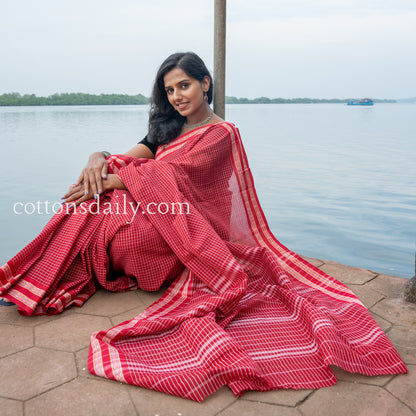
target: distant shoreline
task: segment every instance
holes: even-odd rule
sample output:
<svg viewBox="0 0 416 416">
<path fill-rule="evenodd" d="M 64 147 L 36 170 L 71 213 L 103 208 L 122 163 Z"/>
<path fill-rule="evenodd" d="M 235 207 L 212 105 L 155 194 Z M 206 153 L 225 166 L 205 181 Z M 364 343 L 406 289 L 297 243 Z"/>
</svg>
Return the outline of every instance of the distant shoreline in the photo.
<svg viewBox="0 0 416 416">
<path fill-rule="evenodd" d="M 76 105 L 144 105 L 149 104 L 150 99 L 141 94 L 136 95 L 116 94 L 100 94 L 100 95 L 81 93 L 57 93 L 47 97 L 38 97 L 34 94 L 5 93 L 0 96 L 0 106 L 53 106 Z M 261 97 L 252 99 L 244 98 L 239 98 L 232 96 L 226 96 L 225 104 L 304 104 L 335 103 L 346 103 L 357 98 L 335 99 L 299 98 L 275 98 Z M 376 103 L 396 103 L 398 100 L 390 99 L 372 99 Z"/>
</svg>

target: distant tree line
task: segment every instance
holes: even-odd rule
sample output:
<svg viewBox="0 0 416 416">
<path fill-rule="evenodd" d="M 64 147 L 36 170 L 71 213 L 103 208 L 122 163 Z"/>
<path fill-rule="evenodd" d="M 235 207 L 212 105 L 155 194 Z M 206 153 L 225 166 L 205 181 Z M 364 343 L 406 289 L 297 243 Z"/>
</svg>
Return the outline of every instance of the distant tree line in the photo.
<svg viewBox="0 0 416 416">
<path fill-rule="evenodd" d="M 305 98 L 294 98 L 290 99 L 280 98 L 275 98 L 261 97 L 253 99 L 243 98 L 239 98 L 232 96 L 230 97 L 226 97 L 225 104 L 283 104 L 300 103 L 304 104 L 313 103 L 346 103 L 353 100 L 355 100 L 351 98 L 345 99 L 327 99 Z M 374 102 L 381 103 L 395 103 L 397 100 L 389 99 L 373 99 Z"/>
<path fill-rule="evenodd" d="M 135 95 L 133 96 L 121 94 L 102 94 L 98 95 L 81 93 L 65 93 L 59 94 L 57 93 L 47 97 L 38 97 L 34 94 L 29 94 L 21 95 L 18 93 L 7 93 L 0 96 L 0 106 L 48 106 L 71 105 L 128 105 L 147 104 L 150 100 L 141 94 Z"/>
<path fill-rule="evenodd" d="M 38 97 L 34 94 L 26 94 L 24 95 L 14 92 L 0 95 L 0 106 L 48 106 L 71 105 L 139 105 L 148 104 L 150 99 L 141 94 L 136 95 L 114 94 L 102 94 L 98 95 L 82 93 L 57 93 L 47 97 Z M 225 104 L 263 104 L 320 103 L 345 103 L 353 99 L 324 99 L 302 98 L 291 98 L 293 99 L 260 97 L 253 99 L 232 97 L 226 97 Z M 387 99 L 373 99 L 374 102 L 394 103 L 397 100 Z"/>
</svg>

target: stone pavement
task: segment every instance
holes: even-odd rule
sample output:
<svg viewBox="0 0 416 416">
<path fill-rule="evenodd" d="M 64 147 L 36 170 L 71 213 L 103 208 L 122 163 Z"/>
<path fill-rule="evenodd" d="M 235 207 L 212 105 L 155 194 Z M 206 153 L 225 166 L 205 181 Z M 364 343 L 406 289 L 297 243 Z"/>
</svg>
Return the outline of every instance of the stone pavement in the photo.
<svg viewBox="0 0 416 416">
<path fill-rule="evenodd" d="M 333 369 L 339 381 L 335 386 L 316 390 L 283 390 L 268 392 L 248 392 L 237 400 L 228 388 L 224 387 L 200 404 L 191 401 L 93 376 L 87 371 L 87 360 L 89 341 L 92 332 L 108 328 L 139 314 L 163 293 L 130 292 L 117 294 L 99 291 L 81 308 L 73 308 L 60 315 L 51 317 L 22 317 L 16 311 L 16 307 L 0 307 L 0 416 L 136 416 L 215 416 L 275 416 L 356 416 L 399 416 L 416 415 L 416 305 L 404 302 L 402 295 L 406 279 L 381 274 L 328 261 L 307 258 L 311 262 L 350 287 L 364 303 L 395 345 L 410 370 L 407 375 L 371 377 L 349 374 L 337 368 Z"/>
</svg>

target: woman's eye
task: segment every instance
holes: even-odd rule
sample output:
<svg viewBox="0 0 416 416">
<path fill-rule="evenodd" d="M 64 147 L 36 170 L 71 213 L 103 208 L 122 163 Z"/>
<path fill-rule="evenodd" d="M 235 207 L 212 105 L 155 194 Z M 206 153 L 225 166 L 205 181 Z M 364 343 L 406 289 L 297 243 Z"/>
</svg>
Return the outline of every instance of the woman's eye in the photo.
<svg viewBox="0 0 416 416">
<path fill-rule="evenodd" d="M 169 95 L 172 94 L 173 90 L 172 89 L 168 89 L 167 91 L 166 89 L 166 93 Z"/>
<path fill-rule="evenodd" d="M 181 85 L 182 89 L 186 89 L 188 86 L 188 84 L 183 84 Z"/>
</svg>

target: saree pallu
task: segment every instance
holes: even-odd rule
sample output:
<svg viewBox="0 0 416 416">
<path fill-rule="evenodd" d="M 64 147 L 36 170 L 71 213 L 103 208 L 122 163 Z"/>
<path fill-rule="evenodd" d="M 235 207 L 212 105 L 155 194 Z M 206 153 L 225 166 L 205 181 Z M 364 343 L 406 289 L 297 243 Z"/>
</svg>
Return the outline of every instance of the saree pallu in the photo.
<svg viewBox="0 0 416 416">
<path fill-rule="evenodd" d="M 127 187 L 127 191 L 116 191 L 105 196 L 100 204 L 122 198 L 131 203 L 131 211 L 125 214 L 93 215 L 61 215 L 51 220 L 50 230 L 29 245 L 25 254 L 30 257 L 31 251 L 48 252 L 48 262 L 59 263 L 54 293 L 62 289 L 62 301 L 53 303 L 52 312 L 74 304 L 79 305 L 92 294 L 96 282 L 112 290 L 126 290 L 138 287 L 151 291 L 177 276 L 161 299 L 131 320 L 92 335 L 88 363 L 89 372 L 97 375 L 199 401 L 226 384 L 238 396 L 248 390 L 264 391 L 281 388 L 318 388 L 332 385 L 337 381 L 329 365 L 336 365 L 348 371 L 371 375 L 406 373 L 406 367 L 386 336 L 357 297 L 344 285 L 324 273 L 281 244 L 270 231 L 256 195 L 252 177 L 238 131 L 232 124 L 223 122 L 196 129 L 159 148 L 154 161 L 114 155 L 108 163 Z M 26 313 L 24 301 L 20 298 L 30 274 L 32 286 L 40 278 L 32 274 L 31 268 L 41 268 L 42 258 L 25 261 L 18 255 L 0 270 L 0 279 L 11 283 L 5 294 Z M 46 300 L 40 295 L 40 302 L 28 312 L 49 313 Z M 69 243 L 63 249 L 58 236 L 70 234 Z M 132 218 L 138 205 L 141 212 Z M 134 236 L 134 243 L 124 241 Z M 51 256 L 55 251 L 59 261 Z"/>
</svg>

